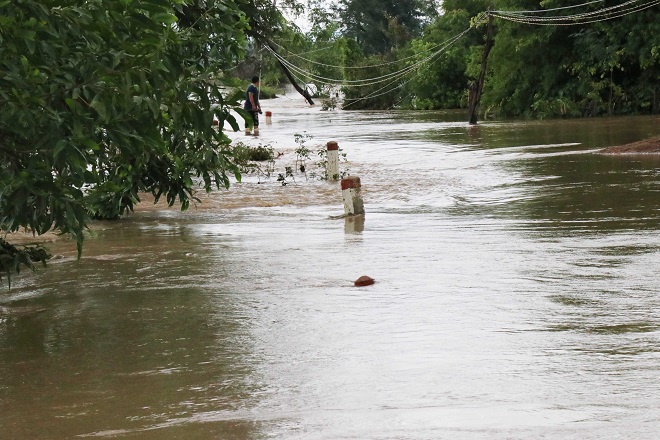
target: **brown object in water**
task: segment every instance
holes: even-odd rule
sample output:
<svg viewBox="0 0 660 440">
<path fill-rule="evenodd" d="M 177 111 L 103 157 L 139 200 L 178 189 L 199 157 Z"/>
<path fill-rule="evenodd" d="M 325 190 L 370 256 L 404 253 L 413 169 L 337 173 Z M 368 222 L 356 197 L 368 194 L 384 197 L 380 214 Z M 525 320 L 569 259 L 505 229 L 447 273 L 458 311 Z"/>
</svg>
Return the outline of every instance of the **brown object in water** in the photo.
<svg viewBox="0 0 660 440">
<path fill-rule="evenodd" d="M 354 283 L 354 285 L 360 287 L 372 285 L 375 283 L 375 280 L 367 276 L 361 276 L 361 277 L 357 279 Z"/>
</svg>

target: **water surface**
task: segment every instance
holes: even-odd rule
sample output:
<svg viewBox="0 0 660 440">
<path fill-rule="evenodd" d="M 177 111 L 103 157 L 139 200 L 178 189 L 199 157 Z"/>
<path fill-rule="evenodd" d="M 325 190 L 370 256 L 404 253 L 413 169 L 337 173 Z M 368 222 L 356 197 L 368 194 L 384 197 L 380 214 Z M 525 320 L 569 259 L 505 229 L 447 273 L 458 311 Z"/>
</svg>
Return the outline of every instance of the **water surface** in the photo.
<svg viewBox="0 0 660 440">
<path fill-rule="evenodd" d="M 65 241 L 53 243 L 50 250 L 62 256 L 34 274 L 24 274 L 0 295 L 0 304 L 10 312 L 0 315 L 0 433 L 7 439 L 120 438 L 151 439 L 602 439 L 656 439 L 660 428 L 660 231 L 660 160 L 655 156 L 602 156 L 594 151 L 658 134 L 659 117 L 527 122 L 483 122 L 471 128 L 458 113 L 326 112 L 304 106 L 302 99 L 286 96 L 263 106 L 273 112 L 273 125 L 262 124 L 261 137 L 231 136 L 250 145 L 268 144 L 281 153 L 272 177 L 249 176 L 226 191 L 214 192 L 187 213 L 145 205 L 122 221 L 97 223 L 79 262 L 73 245 Z M 297 173 L 284 187 L 275 178 L 295 162 L 294 133 L 308 133 L 313 151 L 334 139 L 347 155 L 341 169 L 361 177 L 366 213 L 363 222 L 335 218 L 343 213 L 340 186 Z M 352 282 L 363 274 L 378 280 L 368 288 L 354 288 Z"/>
</svg>

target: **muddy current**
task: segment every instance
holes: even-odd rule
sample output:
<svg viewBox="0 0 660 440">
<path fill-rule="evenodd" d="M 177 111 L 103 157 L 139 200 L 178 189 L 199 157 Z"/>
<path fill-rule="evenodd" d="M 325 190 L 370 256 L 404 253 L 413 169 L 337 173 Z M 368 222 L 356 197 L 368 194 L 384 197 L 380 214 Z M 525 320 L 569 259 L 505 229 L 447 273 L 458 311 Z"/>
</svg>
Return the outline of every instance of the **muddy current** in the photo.
<svg viewBox="0 0 660 440">
<path fill-rule="evenodd" d="M 24 272 L 0 293 L 0 438 L 13 439 L 131 438 L 140 439 L 602 439 L 656 439 L 660 430 L 660 157 L 656 155 L 604 156 L 597 150 L 658 135 L 659 117 L 642 117 L 528 122 L 488 121 L 468 126 L 464 112 L 377 112 L 319 111 L 294 95 L 262 102 L 273 122 L 262 123 L 259 137 L 230 133 L 235 142 L 272 148 L 280 157 L 227 189 L 200 195 L 201 203 L 184 212 L 144 199 L 134 213 L 117 222 L 95 222 L 78 261 L 73 243 L 64 238 L 47 243 L 57 258 L 33 274 Z M 318 153 L 328 141 L 337 141 L 342 151 L 341 172 L 361 179 L 365 213 L 363 219 L 344 218 L 340 184 L 321 179 Z M 311 153 L 303 174 L 296 160 L 295 134 L 304 134 Z M 377 280 L 373 286 L 357 288 L 352 283 L 364 274 Z"/>
</svg>

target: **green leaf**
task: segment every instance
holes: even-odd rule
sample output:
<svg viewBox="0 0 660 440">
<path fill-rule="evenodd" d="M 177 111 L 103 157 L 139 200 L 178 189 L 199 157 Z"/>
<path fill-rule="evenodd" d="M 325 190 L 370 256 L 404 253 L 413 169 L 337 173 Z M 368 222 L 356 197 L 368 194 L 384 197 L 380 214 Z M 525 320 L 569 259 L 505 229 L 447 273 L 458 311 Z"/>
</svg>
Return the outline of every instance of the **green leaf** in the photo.
<svg viewBox="0 0 660 440">
<path fill-rule="evenodd" d="M 240 131 L 240 128 L 236 119 L 233 115 L 229 114 L 227 114 L 225 119 L 230 125 L 235 132 L 238 131 Z M 219 118 L 221 122 L 223 120 Z"/>
<path fill-rule="evenodd" d="M 99 95 L 96 95 L 90 104 L 90 107 L 94 109 L 98 114 L 100 116 L 101 120 L 106 121 L 108 118 L 107 110 L 105 102 L 103 102 L 100 98 L 99 100 Z"/>
<path fill-rule="evenodd" d="M 160 107 L 158 102 L 154 99 L 150 98 L 146 98 L 145 101 L 149 107 L 152 113 L 154 119 L 157 119 L 160 115 Z"/>
<path fill-rule="evenodd" d="M 58 161 L 60 156 L 64 150 L 65 150 L 67 145 L 66 141 L 62 140 L 59 140 L 55 145 L 55 147 L 53 153 L 53 158 L 56 163 Z"/>
<path fill-rule="evenodd" d="M 249 113 L 241 107 L 234 107 L 233 110 L 237 112 L 244 120 L 248 125 L 251 129 L 253 127 L 254 123 Z M 236 128 L 233 127 L 236 132 L 240 129 L 236 126 Z"/>
<path fill-rule="evenodd" d="M 170 25 L 177 22 L 178 18 L 174 15 L 169 13 L 159 13 L 154 15 L 154 19 L 164 24 L 168 24 Z"/>
</svg>

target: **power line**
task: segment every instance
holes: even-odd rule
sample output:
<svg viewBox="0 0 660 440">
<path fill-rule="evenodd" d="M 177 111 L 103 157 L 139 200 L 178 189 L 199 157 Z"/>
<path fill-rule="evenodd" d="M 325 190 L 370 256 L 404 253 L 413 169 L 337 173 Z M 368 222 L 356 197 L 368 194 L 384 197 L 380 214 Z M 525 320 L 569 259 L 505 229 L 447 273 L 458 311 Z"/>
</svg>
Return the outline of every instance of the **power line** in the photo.
<svg viewBox="0 0 660 440">
<path fill-rule="evenodd" d="M 509 21 L 532 25 L 557 26 L 564 26 L 585 24 L 604 21 L 622 17 L 637 12 L 647 9 L 660 4 L 660 0 L 653 0 L 646 2 L 640 4 L 639 0 L 630 0 L 621 4 L 599 9 L 594 11 L 587 12 L 569 15 L 563 15 L 551 17 L 543 17 L 535 15 L 545 10 L 529 11 L 492 11 L 489 13 L 495 17 L 504 19 Z M 591 2 L 579 6 L 591 4 Z"/>
<path fill-rule="evenodd" d="M 568 9 L 572 9 L 597 3 L 601 3 L 605 0 L 596 0 L 576 5 L 561 7 L 546 9 L 533 10 L 519 11 L 507 11 L 511 13 L 522 14 L 544 13 L 548 12 Z M 502 11 L 496 11 L 499 12 L 504 12 Z"/>
<path fill-rule="evenodd" d="M 290 53 L 292 57 L 298 58 L 308 63 L 325 67 L 341 69 L 368 69 L 387 66 L 388 65 L 397 64 L 410 59 L 416 58 L 421 54 L 434 51 L 435 50 L 443 45 L 443 43 L 438 44 L 425 49 L 422 51 L 413 55 L 399 59 L 398 60 L 363 66 L 347 66 L 333 65 L 315 61 L 302 57 L 303 54 L 316 52 L 314 51 L 310 51 L 299 54 L 295 54 L 289 51 L 284 46 L 274 43 L 278 46 Z M 484 19 L 487 13 L 483 12 L 476 17 L 475 23 L 470 29 L 475 26 Z M 321 50 L 325 50 L 329 48 L 318 49 Z"/>
<path fill-rule="evenodd" d="M 471 28 L 469 28 L 448 40 L 440 49 L 430 55 L 415 63 L 397 71 L 376 77 L 358 80 L 350 80 L 329 78 L 314 74 L 297 66 L 285 59 L 270 48 L 266 47 L 276 59 L 284 64 L 290 69 L 303 76 L 324 85 L 351 87 L 363 87 L 382 83 L 403 76 L 419 67 L 437 56 L 465 35 Z"/>
<path fill-rule="evenodd" d="M 265 47 L 275 58 L 289 69 L 306 78 L 322 85 L 352 87 L 364 87 L 383 83 L 392 80 L 396 80 L 405 75 L 416 70 L 423 65 L 429 62 L 435 58 L 449 47 L 454 44 L 472 29 L 484 21 L 487 15 L 486 13 L 482 13 L 476 18 L 471 26 L 462 32 L 454 36 L 442 43 L 434 46 L 437 50 L 429 55 L 411 65 L 402 68 L 396 71 L 380 76 L 357 80 L 346 80 L 342 78 L 338 79 L 325 77 L 304 69 L 294 64 L 267 46 Z M 380 67 L 391 63 L 384 63 L 379 65 L 375 65 L 363 66 L 366 68 L 371 68 Z M 419 54 L 399 60 L 399 62 L 419 57 Z M 329 67 L 344 68 L 347 66 L 331 66 Z M 427 50 L 420 53 L 429 52 Z"/>
<path fill-rule="evenodd" d="M 404 74 L 399 76 L 384 86 L 372 92 L 365 96 L 358 98 L 347 98 L 351 101 L 343 107 L 345 108 L 357 102 L 382 96 L 392 92 L 403 87 L 414 79 L 420 74 L 417 71 L 427 62 L 425 62 L 418 65 L 412 70 Z M 455 37 L 441 50 L 426 59 L 429 63 L 434 62 L 431 58 L 434 58 L 444 51 L 444 49 L 460 39 L 456 37 L 461 37 L 465 34 L 462 33 Z M 382 91 L 395 83 L 406 74 L 412 72 L 416 72 L 408 80 L 397 85 L 388 90 Z"/>
</svg>

